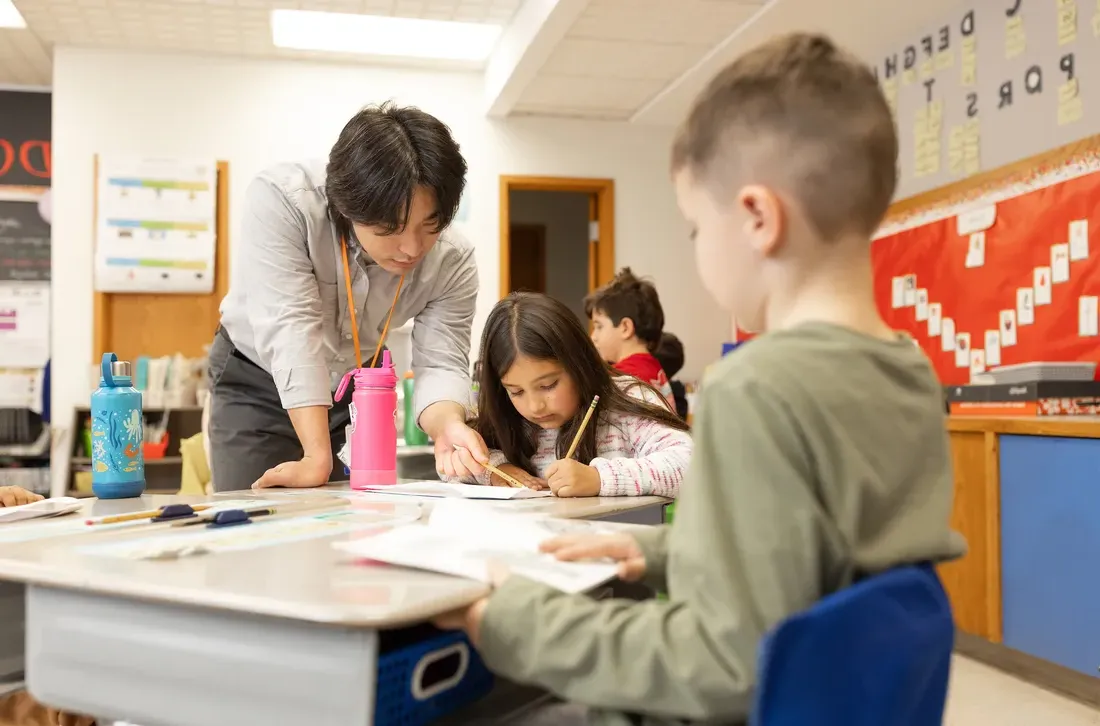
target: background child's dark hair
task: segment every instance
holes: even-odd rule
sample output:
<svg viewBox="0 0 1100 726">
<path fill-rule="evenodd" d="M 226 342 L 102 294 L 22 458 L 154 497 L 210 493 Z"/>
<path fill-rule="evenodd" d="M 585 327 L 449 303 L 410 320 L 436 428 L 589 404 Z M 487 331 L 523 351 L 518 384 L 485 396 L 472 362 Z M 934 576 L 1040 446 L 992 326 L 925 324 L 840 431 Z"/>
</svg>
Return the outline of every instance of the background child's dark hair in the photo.
<svg viewBox="0 0 1100 726">
<path fill-rule="evenodd" d="M 598 418 L 614 413 L 644 417 L 680 431 L 688 431 L 686 424 L 663 405 L 647 403 L 627 395 L 613 380 L 613 370 L 601 357 L 574 313 L 561 302 L 540 293 L 514 293 L 498 303 L 490 313 L 482 335 L 479 407 L 477 428 L 489 447 L 501 450 L 509 462 L 536 476 L 530 460 L 537 448 L 538 426 L 521 417 L 500 380 L 520 355 L 540 360 L 560 361 L 574 381 L 580 399 L 577 414 L 558 431 L 557 456 L 564 456 L 593 397 L 599 395 Z M 577 460 L 586 463 L 597 457 L 597 421 L 592 421 L 583 434 L 577 453 Z M 645 382 L 630 383 L 647 388 L 659 399 L 662 395 Z"/>
<path fill-rule="evenodd" d="M 630 268 L 626 267 L 621 270 L 611 282 L 593 292 L 585 298 L 585 313 L 590 320 L 595 312 L 601 312 L 607 316 L 613 325 L 618 326 L 625 317 L 632 320 L 636 336 L 652 351 L 658 343 L 664 326 L 664 313 L 655 287 L 650 281 L 639 278 L 633 274 Z"/>
<path fill-rule="evenodd" d="M 672 391 L 676 411 L 679 416 L 686 420 L 688 413 L 688 405 L 684 383 L 673 379 L 684 365 L 684 348 L 678 337 L 671 333 L 662 333 L 660 341 L 653 354 L 661 366 L 669 380 L 669 384 Z"/>
<path fill-rule="evenodd" d="M 666 332 L 661 335 L 659 343 L 653 352 L 654 356 L 658 361 L 668 378 L 672 379 L 682 368 L 684 364 L 684 348 L 678 337 L 671 333 Z"/>
</svg>

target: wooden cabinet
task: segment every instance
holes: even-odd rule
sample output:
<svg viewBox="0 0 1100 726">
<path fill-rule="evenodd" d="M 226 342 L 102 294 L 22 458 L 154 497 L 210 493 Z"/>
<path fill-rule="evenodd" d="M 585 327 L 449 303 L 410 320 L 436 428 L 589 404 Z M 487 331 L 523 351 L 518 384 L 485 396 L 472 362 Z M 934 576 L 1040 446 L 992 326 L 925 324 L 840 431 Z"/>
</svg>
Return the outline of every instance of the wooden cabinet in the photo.
<svg viewBox="0 0 1100 726">
<path fill-rule="evenodd" d="M 955 488 L 952 527 L 966 538 L 969 552 L 960 560 L 939 566 L 939 572 L 952 604 L 957 625 L 963 631 L 996 642 L 1001 642 L 999 500 L 999 459 L 997 434 L 987 431 L 952 431 L 950 435 L 954 468 Z"/>
</svg>

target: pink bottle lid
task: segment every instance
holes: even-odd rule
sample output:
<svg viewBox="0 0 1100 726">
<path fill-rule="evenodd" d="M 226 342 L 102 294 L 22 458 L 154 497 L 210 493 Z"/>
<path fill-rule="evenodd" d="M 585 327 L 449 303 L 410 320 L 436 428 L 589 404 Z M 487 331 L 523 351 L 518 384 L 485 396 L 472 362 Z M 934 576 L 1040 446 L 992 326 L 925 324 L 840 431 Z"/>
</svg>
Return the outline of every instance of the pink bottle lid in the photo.
<svg viewBox="0 0 1100 726">
<path fill-rule="evenodd" d="M 397 384 L 397 376 L 389 350 L 384 350 L 382 356 L 382 366 L 377 368 L 363 368 L 353 369 L 344 374 L 337 388 L 334 400 L 341 401 L 353 374 L 357 388 L 373 388 L 394 389 Z"/>
</svg>

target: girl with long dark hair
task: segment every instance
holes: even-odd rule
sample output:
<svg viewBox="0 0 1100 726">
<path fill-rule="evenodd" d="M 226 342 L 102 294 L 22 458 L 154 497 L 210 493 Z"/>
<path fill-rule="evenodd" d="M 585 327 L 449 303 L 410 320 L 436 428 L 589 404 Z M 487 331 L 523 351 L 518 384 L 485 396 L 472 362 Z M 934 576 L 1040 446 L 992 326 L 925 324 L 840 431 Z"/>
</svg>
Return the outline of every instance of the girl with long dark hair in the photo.
<svg viewBox="0 0 1100 726">
<path fill-rule="evenodd" d="M 603 361 L 574 313 L 558 300 L 536 293 L 516 293 L 499 302 L 491 312 L 482 335 L 477 429 L 490 449 L 490 462 L 533 489 L 549 488 L 558 496 L 609 496 L 654 495 L 676 497 L 690 457 L 692 444 L 686 424 L 666 407 L 663 396 L 650 385 L 629 377 L 616 377 L 612 369 Z M 595 395 L 600 396 L 596 413 L 582 434 L 574 459 L 564 458 Z M 479 483 L 501 485 L 496 476 L 485 475 Z"/>
</svg>

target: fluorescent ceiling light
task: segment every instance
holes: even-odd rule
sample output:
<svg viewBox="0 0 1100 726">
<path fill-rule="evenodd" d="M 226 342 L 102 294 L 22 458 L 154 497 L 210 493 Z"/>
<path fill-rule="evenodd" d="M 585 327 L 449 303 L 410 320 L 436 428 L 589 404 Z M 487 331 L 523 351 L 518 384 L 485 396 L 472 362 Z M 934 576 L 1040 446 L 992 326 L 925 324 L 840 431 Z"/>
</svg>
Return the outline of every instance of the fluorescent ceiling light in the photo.
<svg viewBox="0 0 1100 726">
<path fill-rule="evenodd" d="M 26 22 L 14 5 L 13 0 L 0 0 L 0 28 L 26 28 Z"/>
<path fill-rule="evenodd" d="M 279 47 L 306 50 L 376 55 L 475 61 L 485 60 L 491 54 L 502 28 L 497 25 L 367 15 L 276 9 L 271 14 L 273 44 Z"/>
</svg>

